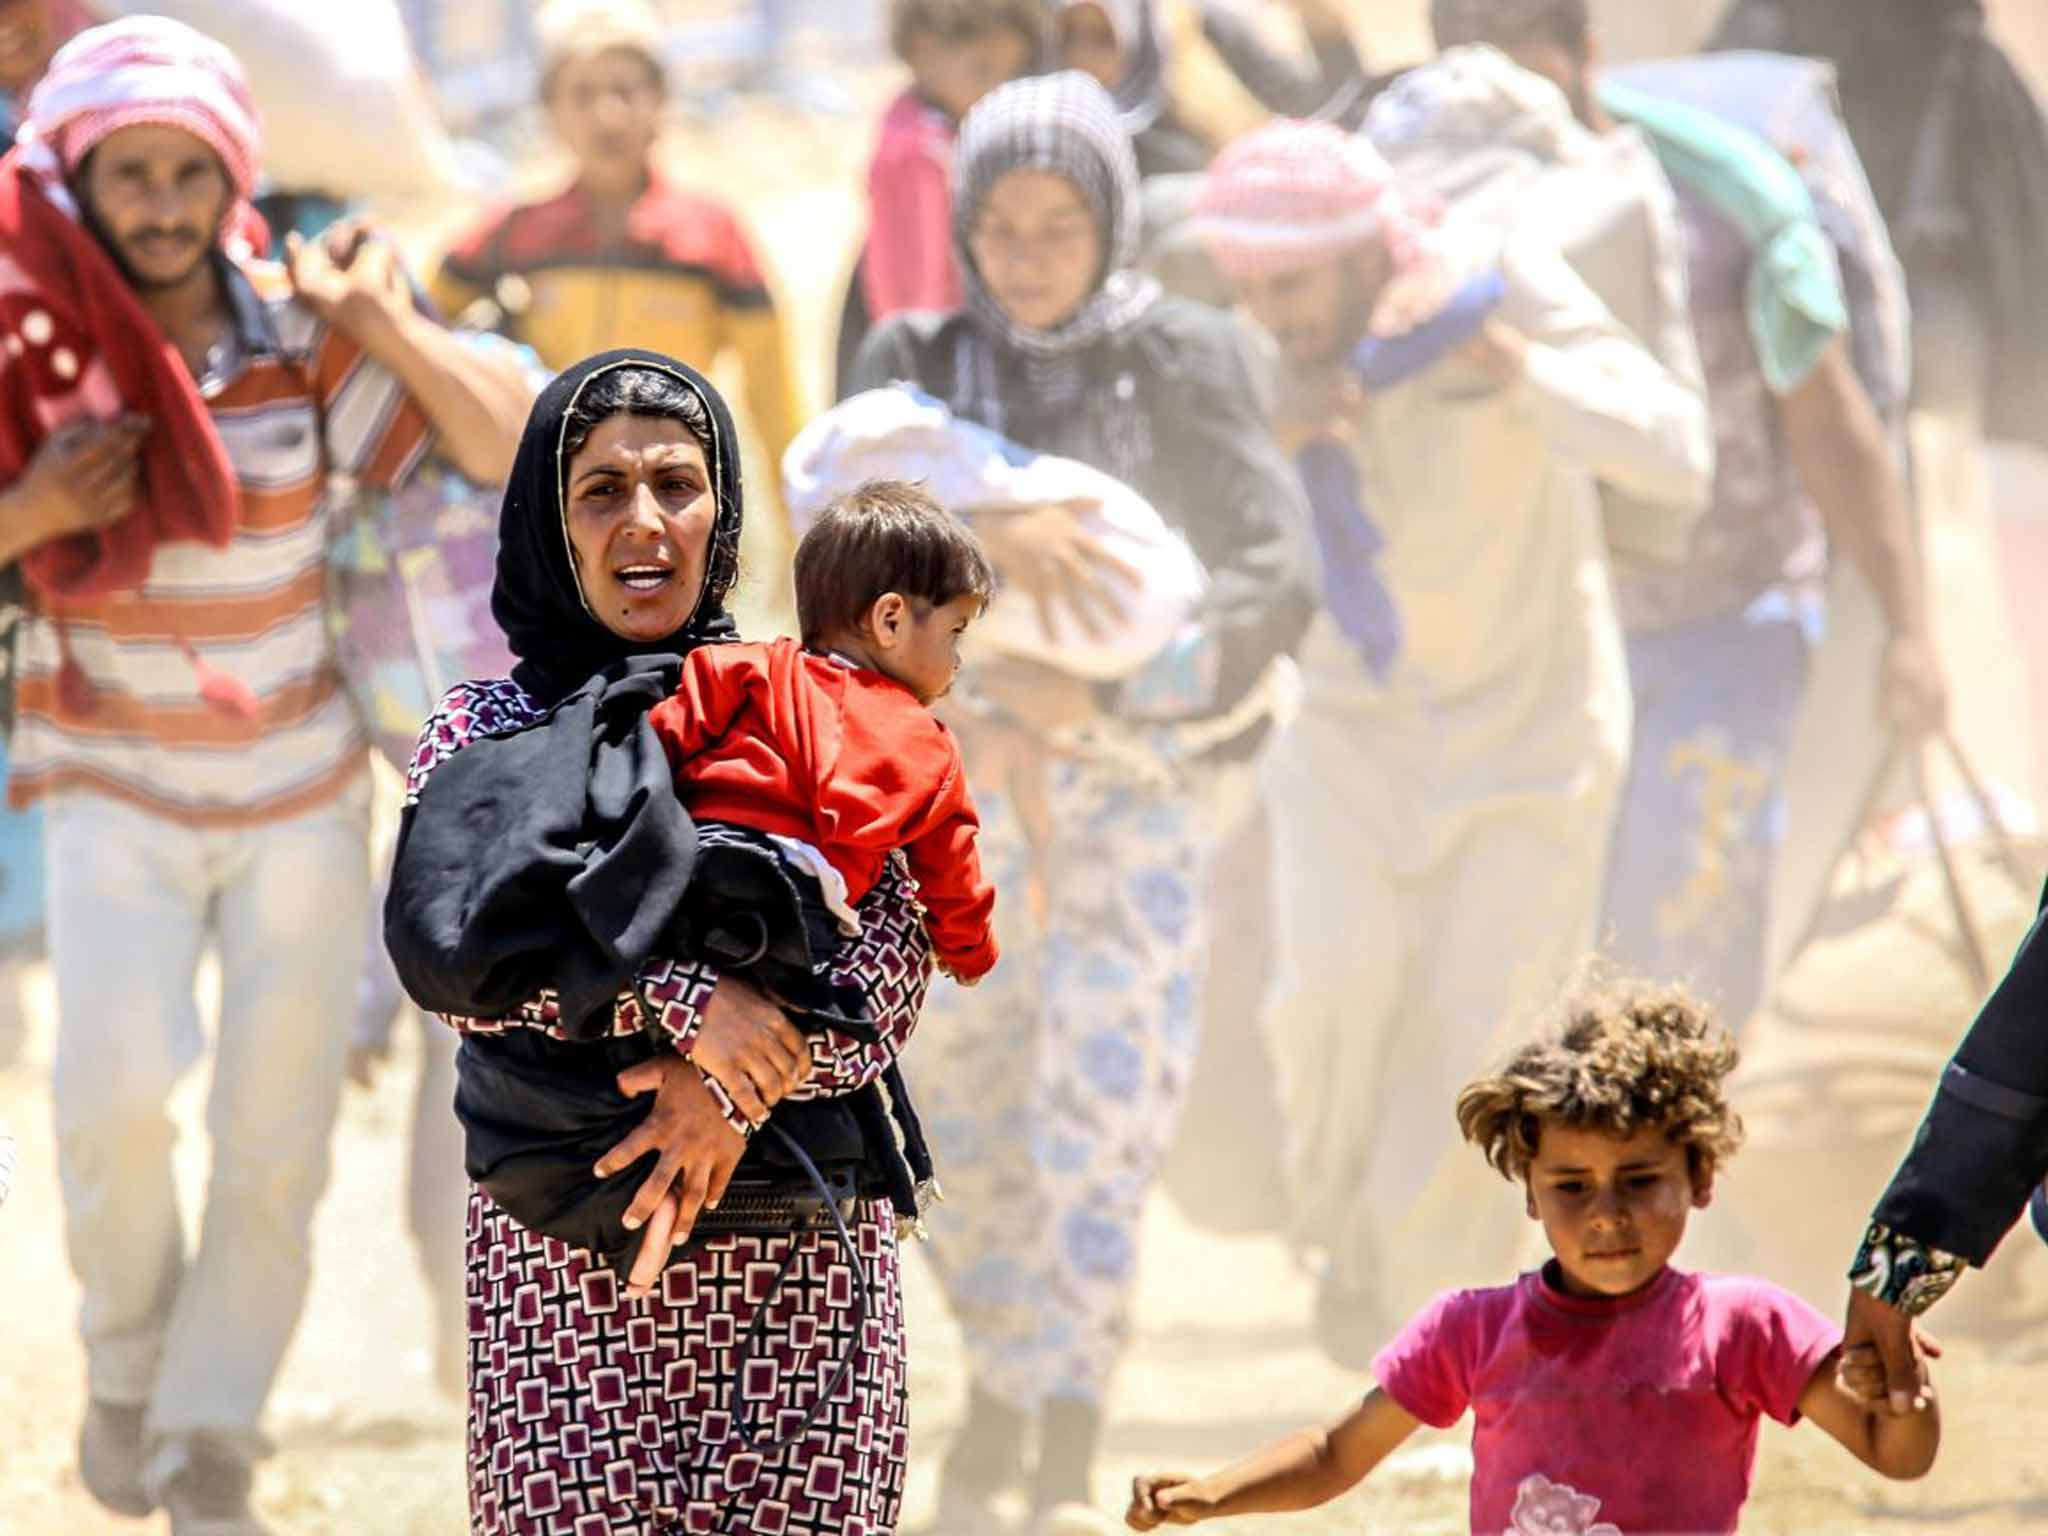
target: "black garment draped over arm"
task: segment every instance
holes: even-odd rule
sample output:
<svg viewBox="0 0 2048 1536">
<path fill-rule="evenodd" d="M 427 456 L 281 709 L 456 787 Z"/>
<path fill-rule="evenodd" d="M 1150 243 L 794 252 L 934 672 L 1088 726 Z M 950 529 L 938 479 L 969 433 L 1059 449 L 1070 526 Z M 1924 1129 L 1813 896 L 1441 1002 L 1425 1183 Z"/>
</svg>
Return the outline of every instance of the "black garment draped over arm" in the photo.
<svg viewBox="0 0 2048 1536">
<path fill-rule="evenodd" d="M 2007 972 L 1979 1014 L 1948 1067 L 1910 1151 L 1875 1210 L 1873 1219 L 1907 1236 L 1980 1265 L 1987 1261 L 2048 1173 L 2048 892 L 2043 907 Z"/>
<path fill-rule="evenodd" d="M 608 1034 L 612 1005 L 656 953 L 695 865 L 696 830 L 677 800 L 667 759 L 645 715 L 675 688 L 683 653 L 734 635 L 724 602 L 735 578 L 744 509 L 739 440 L 724 400 L 701 374 L 662 354 L 629 347 L 584 359 L 553 379 L 532 407 L 503 500 L 492 611 L 518 661 L 512 680 L 547 713 L 507 736 L 475 738 L 436 770 L 403 815 L 385 915 L 385 942 L 408 994 L 429 1011 L 476 1019 L 500 1019 L 552 987 L 558 996 L 562 1030 L 573 1039 Z M 579 400 L 608 375 L 628 368 L 663 374 L 698 398 L 710 430 L 699 434 L 716 508 L 696 604 L 673 633 L 646 642 L 609 631 L 584 601 L 571 547 L 563 450 Z"/>
<path fill-rule="evenodd" d="M 1308 540 L 1308 515 L 1299 480 L 1263 418 L 1233 318 L 1202 304 L 1164 298 L 1091 363 L 1103 378 L 1129 373 L 1150 438 L 1151 454 L 1129 481 L 1186 538 L 1210 576 L 1204 616 L 1222 641 L 1217 710 L 1229 709 L 1253 686 L 1272 659 L 1297 647 L 1314 612 L 1314 563 Z M 955 373 L 961 317 L 897 316 L 870 335 L 854 370 L 856 390 L 907 381 L 962 410 Z M 1026 448 L 1068 456 L 1115 473 L 1101 442 L 1101 412 L 1092 407 L 1040 422 L 1016 418 L 1002 428 Z"/>
<path fill-rule="evenodd" d="M 674 790 L 672 770 L 646 713 L 675 689 L 680 663 L 670 655 L 617 663 L 559 702 L 544 728 L 474 741 L 438 768 L 402 821 L 385 915 L 385 941 L 407 993 L 428 1011 L 472 1018 L 502 1018 L 549 987 L 558 995 L 562 1027 L 572 1039 L 609 1034 L 611 1007 L 647 963 L 659 956 L 696 862 L 696 831 Z"/>
</svg>

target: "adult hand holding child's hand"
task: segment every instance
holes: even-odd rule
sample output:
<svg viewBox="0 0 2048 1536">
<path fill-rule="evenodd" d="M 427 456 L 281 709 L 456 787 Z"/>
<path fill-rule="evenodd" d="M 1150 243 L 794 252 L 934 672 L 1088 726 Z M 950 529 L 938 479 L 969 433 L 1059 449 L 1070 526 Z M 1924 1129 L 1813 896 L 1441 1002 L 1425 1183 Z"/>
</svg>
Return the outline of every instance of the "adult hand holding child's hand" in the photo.
<svg viewBox="0 0 2048 1536">
<path fill-rule="evenodd" d="M 1920 1329 L 1912 1317 L 1859 1289 L 1851 1289 L 1838 1377 L 1843 1390 L 1869 1407 L 1884 1406 L 1896 1417 L 1924 1408 L 1932 1395 L 1926 1360 L 1942 1355 L 1940 1343 Z"/>
</svg>

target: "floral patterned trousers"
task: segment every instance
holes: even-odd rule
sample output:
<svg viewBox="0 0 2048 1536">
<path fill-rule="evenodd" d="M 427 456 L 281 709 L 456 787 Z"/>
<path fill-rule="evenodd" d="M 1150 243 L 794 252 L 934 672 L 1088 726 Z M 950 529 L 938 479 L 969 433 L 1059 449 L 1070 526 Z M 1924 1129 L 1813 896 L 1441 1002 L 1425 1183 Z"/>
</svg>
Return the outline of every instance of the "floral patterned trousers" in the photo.
<svg viewBox="0 0 2048 1536">
<path fill-rule="evenodd" d="M 983 861 L 998 888 L 997 929 L 1004 959 L 976 989 L 936 982 L 918 1045 L 905 1062 L 948 1199 L 929 1216 L 930 1249 L 977 1385 L 1020 1408 L 1035 1409 L 1051 1396 L 1099 1402 L 1126 1343 L 1142 1209 L 1174 1132 L 1200 1042 L 1198 994 L 1208 952 L 1204 887 L 1214 841 L 1207 792 L 1143 786 L 1124 768 L 1056 759 L 1047 771 L 1052 844 L 1033 851 L 1008 797 L 977 789 Z M 1043 883 L 1042 912 L 1031 900 L 1034 863 Z"/>
</svg>

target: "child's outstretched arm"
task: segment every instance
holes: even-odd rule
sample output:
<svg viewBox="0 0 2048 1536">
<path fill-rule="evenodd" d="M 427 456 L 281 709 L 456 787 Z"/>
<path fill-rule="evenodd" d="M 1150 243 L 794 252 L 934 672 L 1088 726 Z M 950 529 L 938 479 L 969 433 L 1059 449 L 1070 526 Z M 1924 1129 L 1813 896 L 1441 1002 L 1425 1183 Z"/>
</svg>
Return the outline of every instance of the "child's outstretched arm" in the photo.
<svg viewBox="0 0 2048 1536">
<path fill-rule="evenodd" d="M 1297 1511 L 1326 1504 L 1354 1487 L 1421 1424 L 1381 1389 L 1375 1389 L 1351 1412 L 1328 1426 L 1297 1432 L 1206 1478 L 1192 1479 L 1170 1474 L 1136 1477 L 1126 1520 L 1131 1529 L 1146 1531 L 1235 1515 Z"/>
<path fill-rule="evenodd" d="M 1867 1465 L 1889 1479 L 1910 1480 L 1924 1476 L 1931 1468 L 1938 1452 L 1941 1429 L 1939 1405 L 1930 1386 L 1923 1401 L 1906 1414 L 1894 1414 L 1885 1406 L 1868 1406 L 1855 1395 L 1860 1382 L 1867 1381 L 1881 1387 L 1885 1374 L 1874 1345 L 1859 1345 L 1845 1353 L 1838 1348 L 1820 1363 L 1799 1401 L 1800 1411 Z M 1939 1356 L 1940 1348 L 1922 1335 L 1917 1341 L 1929 1357 Z"/>
</svg>

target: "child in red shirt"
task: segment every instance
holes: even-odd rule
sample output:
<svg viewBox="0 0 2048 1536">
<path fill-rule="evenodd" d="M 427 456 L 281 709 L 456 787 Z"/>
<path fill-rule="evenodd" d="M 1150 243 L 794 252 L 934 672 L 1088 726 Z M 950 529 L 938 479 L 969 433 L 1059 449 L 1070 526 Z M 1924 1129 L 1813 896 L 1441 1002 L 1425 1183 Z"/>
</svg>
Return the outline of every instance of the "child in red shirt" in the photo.
<svg viewBox="0 0 2048 1536">
<path fill-rule="evenodd" d="M 868 321 L 875 325 L 902 309 L 945 311 L 958 307 L 962 293 L 955 265 L 950 194 L 952 149 L 960 120 L 988 90 L 1028 73 L 1042 60 L 1046 37 L 1045 13 L 1040 0 L 894 0 L 891 11 L 892 44 L 912 73 L 912 84 L 885 112 L 867 186 L 873 220 L 860 270 Z"/>
<path fill-rule="evenodd" d="M 858 932 L 854 908 L 900 848 L 915 879 L 939 965 L 955 979 L 972 984 L 996 963 L 992 887 L 982 874 L 977 846 L 979 828 L 954 738 L 928 709 L 953 686 L 961 635 L 986 604 L 994 586 L 993 570 L 973 533 L 917 486 L 873 480 L 827 508 L 795 553 L 795 585 L 802 640 L 700 647 L 686 659 L 677 692 L 650 713 L 702 839 L 715 844 L 735 831 L 772 844 L 792 881 L 837 921 L 841 933 Z"/>
<path fill-rule="evenodd" d="M 893 49 L 911 73 L 911 83 L 884 112 L 866 176 L 870 226 L 842 310 L 837 350 L 842 395 L 861 342 L 873 327 L 901 311 L 948 312 L 958 308 L 964 295 L 954 249 L 951 194 L 952 159 L 960 121 L 989 90 L 1041 68 L 1049 54 L 1050 14 L 1042 0 L 890 0 L 890 30 Z"/>
<path fill-rule="evenodd" d="M 1871 1345 L 1843 1353 L 1840 1332 L 1797 1297 L 1759 1279 L 1683 1272 L 1669 1265 L 1692 1210 L 1709 1204 L 1716 1166 L 1738 1147 L 1742 1128 L 1722 1089 L 1737 1060 L 1734 1045 L 1682 992 L 1616 988 L 1575 998 L 1554 1036 L 1521 1049 L 1501 1073 L 1470 1084 L 1458 1098 L 1459 1125 L 1500 1173 L 1525 1185 L 1528 1215 L 1542 1223 L 1556 1257 L 1512 1286 L 1446 1293 L 1419 1314 L 1373 1362 L 1379 1388 L 1327 1429 L 1297 1434 L 1209 1478 L 1138 1477 L 1125 1519 L 1137 1531 L 1317 1506 L 1346 1493 L 1422 1424 L 1446 1429 L 1470 1410 L 1474 1418 L 1470 1527 L 1476 1536 L 1649 1536 L 1660 1532 L 1733 1533 L 1749 1490 L 1762 1416 L 1790 1425 L 1807 1416 L 1864 1464 L 1895 1480 L 1924 1475 L 1937 1453 L 1941 1421 L 1930 1397 L 1897 1417 L 1881 1404 L 1883 1372 Z"/>
</svg>

